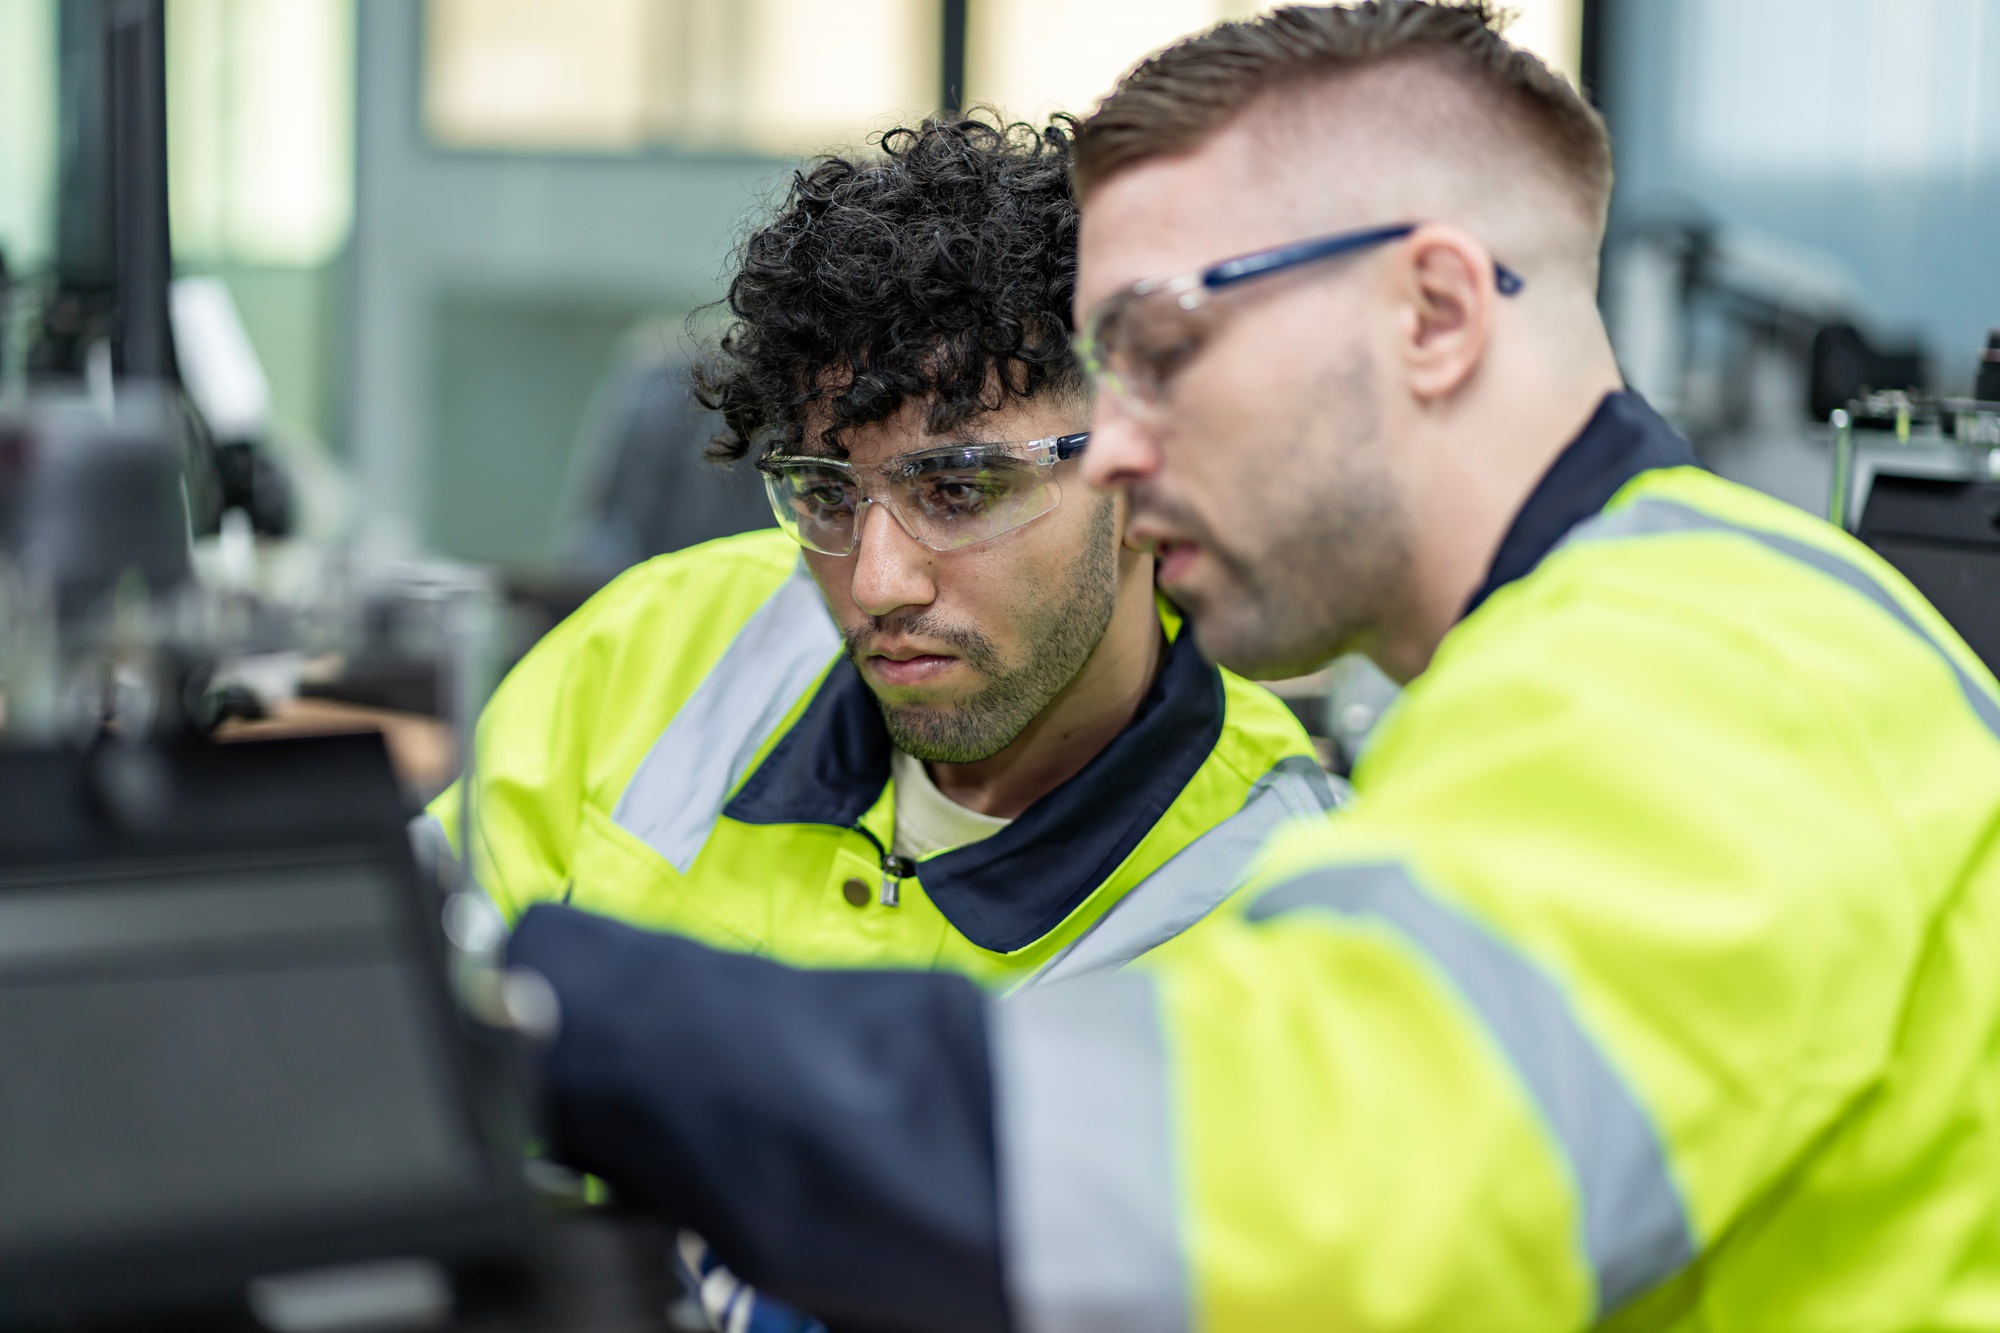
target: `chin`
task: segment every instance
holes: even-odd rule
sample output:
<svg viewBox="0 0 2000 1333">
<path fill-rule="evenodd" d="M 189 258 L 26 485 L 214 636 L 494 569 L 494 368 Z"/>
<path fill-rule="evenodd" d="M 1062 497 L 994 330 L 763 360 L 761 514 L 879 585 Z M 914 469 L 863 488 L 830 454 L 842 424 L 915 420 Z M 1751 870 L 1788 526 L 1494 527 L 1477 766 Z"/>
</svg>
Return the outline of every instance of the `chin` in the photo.
<svg viewBox="0 0 2000 1333">
<path fill-rule="evenodd" d="M 1301 643 L 1240 605 L 1228 611 L 1201 609 L 1188 611 L 1197 645 L 1207 660 L 1251 680 L 1280 680 L 1305 675 L 1321 668 L 1340 654 L 1340 649 Z"/>
</svg>

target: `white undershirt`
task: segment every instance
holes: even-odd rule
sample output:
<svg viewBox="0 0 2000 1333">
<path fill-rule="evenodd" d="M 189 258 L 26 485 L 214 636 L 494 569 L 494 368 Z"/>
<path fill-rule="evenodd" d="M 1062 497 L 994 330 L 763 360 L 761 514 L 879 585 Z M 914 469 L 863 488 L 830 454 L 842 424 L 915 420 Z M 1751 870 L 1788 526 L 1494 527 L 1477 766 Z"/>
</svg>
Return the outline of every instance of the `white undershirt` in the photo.
<svg viewBox="0 0 2000 1333">
<path fill-rule="evenodd" d="M 914 860 L 930 853 L 980 841 L 1007 827 L 1013 821 L 976 812 L 951 800 L 937 788 L 923 763 L 898 749 L 892 749 L 891 765 L 895 794 L 893 853 Z"/>
</svg>

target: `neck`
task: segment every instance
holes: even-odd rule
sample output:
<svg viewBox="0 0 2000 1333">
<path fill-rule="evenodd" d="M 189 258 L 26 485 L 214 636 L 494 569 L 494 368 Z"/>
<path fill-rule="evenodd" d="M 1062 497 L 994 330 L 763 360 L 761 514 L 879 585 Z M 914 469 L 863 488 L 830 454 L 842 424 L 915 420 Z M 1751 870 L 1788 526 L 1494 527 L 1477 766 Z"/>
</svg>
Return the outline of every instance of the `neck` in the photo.
<svg viewBox="0 0 2000 1333">
<path fill-rule="evenodd" d="M 943 795 L 972 811 L 1001 818 L 1013 818 L 1079 771 L 1129 725 L 1146 696 L 1163 657 L 1164 639 L 1153 598 L 1151 557 L 1121 549 L 1120 587 L 1112 619 L 1102 640 L 1076 676 L 1005 749 L 983 760 L 964 764 L 928 763 L 927 770 Z"/>
<path fill-rule="evenodd" d="M 1421 674 L 1486 577 L 1502 541 L 1540 479 L 1588 422 L 1605 396 L 1624 387 L 1615 359 L 1592 314 L 1596 337 L 1565 355 L 1524 358 L 1516 365 L 1484 365 L 1454 402 L 1423 408 L 1418 432 L 1431 436 L 1425 453 L 1432 463 L 1406 496 L 1416 540 L 1408 580 L 1369 654 L 1390 677 L 1403 684 Z"/>
</svg>

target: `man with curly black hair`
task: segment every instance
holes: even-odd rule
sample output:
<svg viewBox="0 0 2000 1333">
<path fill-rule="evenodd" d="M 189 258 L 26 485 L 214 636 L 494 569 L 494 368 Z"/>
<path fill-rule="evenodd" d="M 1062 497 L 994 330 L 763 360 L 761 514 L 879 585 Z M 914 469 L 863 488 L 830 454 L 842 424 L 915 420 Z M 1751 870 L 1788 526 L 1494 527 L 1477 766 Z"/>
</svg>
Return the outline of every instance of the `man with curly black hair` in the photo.
<svg viewBox="0 0 2000 1333">
<path fill-rule="evenodd" d="M 828 156 L 799 170 L 773 214 L 746 239 L 725 301 L 730 320 L 693 386 L 725 425 L 711 455 L 761 470 L 779 526 L 660 557 L 625 574 L 535 648 L 500 687 L 481 724 L 474 849 L 477 878 L 509 917 L 549 898 L 799 964 L 939 966 L 1000 989 L 1116 965 L 1176 934 L 1229 892 L 1244 856 L 1286 814 L 1322 812 L 1333 797 L 1303 729 L 1277 698 L 1204 662 L 1153 585 L 1153 556 L 1124 545 L 1125 501 L 1082 484 L 1091 402 L 1070 338 L 1077 228 L 1066 123 L 1038 128 L 974 116 L 889 131 L 875 156 Z M 456 790 L 433 806 L 442 823 L 455 824 Z"/>
<path fill-rule="evenodd" d="M 1077 230 L 1067 127 L 938 118 L 884 135 L 878 158 L 826 157 L 798 172 L 773 216 L 747 238 L 725 302 L 732 318 L 693 388 L 725 425 L 711 456 L 761 470 L 779 526 L 660 557 L 624 575 L 538 645 L 499 688 L 481 723 L 473 857 L 478 880 L 510 919 L 545 899 L 802 965 L 941 967 L 1001 990 L 1119 966 L 1196 922 L 1244 877 L 1248 856 L 1279 821 L 1330 809 L 1334 793 L 1301 726 L 1276 696 L 1207 664 L 1153 588 L 1153 555 L 1124 545 L 1125 501 L 1082 484 L 1091 402 L 1070 338 Z M 740 1308 L 741 1287 L 710 1272 L 703 1291 Z M 449 828 L 459 804 L 455 788 L 432 807 Z"/>
<path fill-rule="evenodd" d="M 474 855 L 477 879 L 509 917 L 550 898 L 739 949 L 811 965 L 919 965 L 956 970 L 999 989 L 1118 965 L 1175 934 L 1228 894 L 1239 859 L 1286 814 L 1328 809 L 1333 794 L 1301 726 L 1274 695 L 1207 665 L 1153 587 L 1153 557 L 1123 544 L 1124 502 L 1081 483 L 1091 404 L 1069 337 L 1077 226 L 1066 121 L 1037 128 L 980 117 L 932 120 L 882 136 L 879 155 L 824 157 L 799 171 L 772 216 L 747 238 L 725 302 L 731 319 L 693 387 L 724 424 L 711 455 L 761 470 L 779 526 L 662 556 L 625 574 L 536 646 L 500 687 L 481 722 Z M 432 806 L 456 846 L 456 788 Z"/>
</svg>

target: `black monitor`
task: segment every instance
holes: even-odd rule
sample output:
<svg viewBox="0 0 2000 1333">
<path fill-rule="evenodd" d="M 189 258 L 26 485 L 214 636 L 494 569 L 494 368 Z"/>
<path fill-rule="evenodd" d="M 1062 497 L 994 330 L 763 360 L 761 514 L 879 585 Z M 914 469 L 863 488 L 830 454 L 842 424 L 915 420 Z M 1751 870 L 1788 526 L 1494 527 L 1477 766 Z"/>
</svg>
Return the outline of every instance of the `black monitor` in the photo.
<svg viewBox="0 0 2000 1333">
<path fill-rule="evenodd" d="M 73 376 L 83 373 L 78 359 L 86 342 L 101 333 L 108 335 L 118 374 L 155 380 L 177 378 L 169 321 L 169 287 L 172 267 L 168 217 L 164 0 L 65 0 L 58 8 L 60 135 L 55 257 L 57 290 L 33 368 L 45 376 Z"/>
<path fill-rule="evenodd" d="M 1903 574 L 1924 594 L 1989 668 L 2000 674 L 2000 482 L 1905 476 L 1879 472 L 1874 476 L 1858 530 L 1861 539 Z"/>
<path fill-rule="evenodd" d="M 0 1323 L 14 1327 L 148 1318 L 172 1310 L 246 1313 L 303 1290 L 306 1310 L 463 1301 L 458 1290 L 517 1268 L 528 1249 L 521 1138 L 491 1051 L 459 1019 L 451 1002 L 431 890 L 420 882 L 402 830 L 402 807 L 377 737 L 98 754 L 0 752 L 0 1222 Z"/>
</svg>

